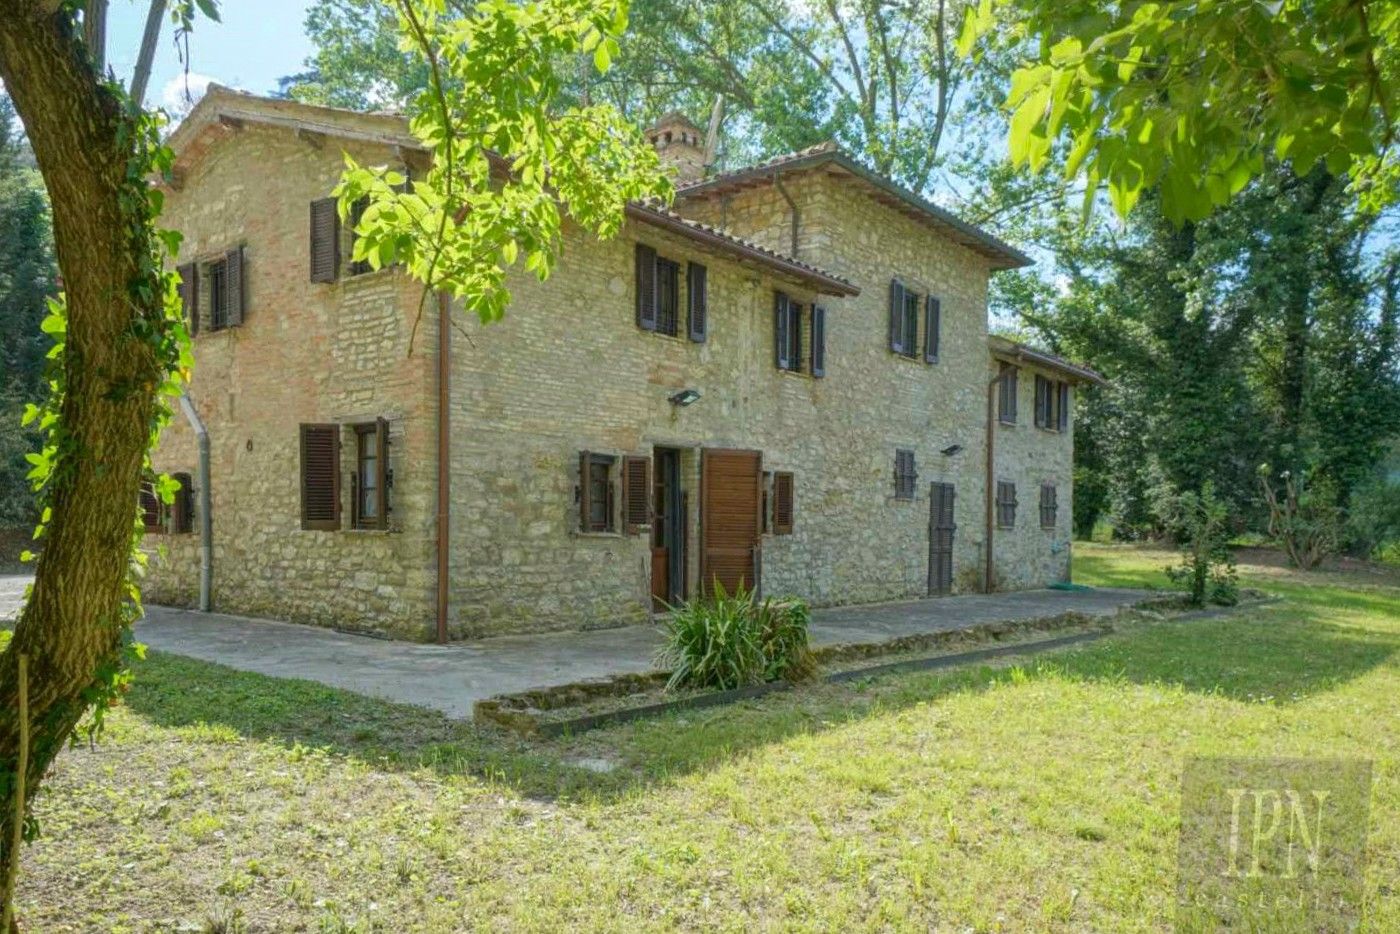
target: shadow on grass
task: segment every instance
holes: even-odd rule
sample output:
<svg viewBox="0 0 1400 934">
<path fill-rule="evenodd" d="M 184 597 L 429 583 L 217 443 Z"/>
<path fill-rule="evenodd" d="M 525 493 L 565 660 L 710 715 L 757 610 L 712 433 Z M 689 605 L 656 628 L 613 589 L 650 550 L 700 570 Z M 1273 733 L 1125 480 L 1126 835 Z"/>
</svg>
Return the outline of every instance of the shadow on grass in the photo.
<svg viewBox="0 0 1400 934">
<path fill-rule="evenodd" d="M 430 711 L 368 698 L 309 682 L 278 679 L 154 652 L 140 667 L 126 703 L 133 712 L 159 726 L 231 732 L 258 741 L 323 748 L 385 770 L 426 768 L 443 775 L 471 775 L 497 782 L 529 797 L 613 799 L 629 791 L 725 764 L 749 750 L 803 734 L 819 732 L 962 692 L 987 690 L 1006 681 L 1006 674 L 990 667 L 888 676 L 838 685 L 820 684 L 726 707 L 675 714 L 580 735 L 549 740 L 528 740 L 450 720 Z M 1400 648 L 1400 633 L 1348 627 L 1320 619 L 1315 608 L 1284 605 L 1242 610 L 1225 618 L 1143 625 L 1086 647 L 1019 661 L 1030 677 L 1182 687 L 1190 692 L 1250 703 L 1288 704 L 1333 689 L 1388 662 Z M 580 766 L 580 759 L 607 759 L 617 767 L 602 773 Z"/>
</svg>

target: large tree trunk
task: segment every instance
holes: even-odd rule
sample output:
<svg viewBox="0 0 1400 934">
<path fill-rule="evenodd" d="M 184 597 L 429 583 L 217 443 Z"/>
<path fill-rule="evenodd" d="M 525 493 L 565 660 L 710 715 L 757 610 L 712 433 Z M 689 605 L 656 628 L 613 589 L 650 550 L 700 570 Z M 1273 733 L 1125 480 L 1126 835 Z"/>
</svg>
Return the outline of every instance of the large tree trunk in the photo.
<svg viewBox="0 0 1400 934">
<path fill-rule="evenodd" d="M 31 742 L 27 783 L 30 798 L 59 749 L 90 704 L 84 693 L 98 681 L 99 669 L 120 664 L 121 615 L 140 477 L 163 370 L 149 335 L 164 329 L 158 273 L 148 268 L 152 234 L 144 205 L 123 209 L 121 195 L 133 191 L 126 178 L 133 151 L 132 122 L 116 98 L 98 82 L 70 13 L 59 12 L 57 0 L 0 0 L 0 75 L 24 123 L 51 199 L 55 246 L 67 293 L 68 319 L 63 364 L 67 387 L 60 411 L 65 444 L 47 496 L 53 513 L 42 540 L 32 595 L 23 609 L 10 647 L 0 658 L 0 780 L 0 869 L 19 856 L 9 850 L 13 817 L 12 780 L 18 761 L 17 653 L 28 656 Z M 134 299 L 139 286 L 146 286 L 147 300 Z"/>
</svg>

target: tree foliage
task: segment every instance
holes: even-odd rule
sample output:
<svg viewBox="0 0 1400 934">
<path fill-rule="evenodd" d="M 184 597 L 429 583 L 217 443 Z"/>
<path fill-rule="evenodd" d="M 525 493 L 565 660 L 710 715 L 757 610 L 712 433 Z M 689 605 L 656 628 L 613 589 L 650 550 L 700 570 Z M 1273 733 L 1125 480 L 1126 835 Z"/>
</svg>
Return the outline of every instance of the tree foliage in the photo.
<svg viewBox="0 0 1400 934">
<path fill-rule="evenodd" d="M 627 26 L 624 0 L 544 0 L 523 4 L 489 2 L 461 15 L 448 14 L 436 3 L 398 0 L 399 22 L 404 48 L 427 63 L 430 80 L 414 101 L 410 129 L 432 156 L 426 176 L 410 185 L 396 172 L 360 164 L 348 156 L 338 194 L 343 218 L 361 198 L 369 201 L 358 223 L 354 257 L 376 268 L 398 262 L 428 290 L 450 292 L 485 321 L 501 318 L 507 306 L 506 271 L 518 262 L 543 280 L 556 260 L 562 215 L 605 238 L 619 231 L 628 201 L 670 195 L 655 152 L 610 104 L 561 105 L 562 82 L 553 63 L 586 54 L 598 72 L 606 72 L 619 51 L 618 38 Z"/>
<path fill-rule="evenodd" d="M 1400 5 L 1372 0 L 1186 0 L 1172 3 L 1102 2 L 1091 0 L 983 0 L 966 15 L 958 49 L 1028 42 L 1029 58 L 1013 73 L 1004 102 L 1010 114 L 1008 149 L 1012 162 L 1038 171 L 1049 161 L 1057 139 L 1069 144 L 1064 173 L 1085 179 L 1089 198 L 1104 184 L 1119 215 L 1127 216 L 1143 191 L 1158 190 L 1162 212 L 1174 223 L 1201 219 L 1236 196 L 1273 161 L 1288 161 L 1300 176 L 1321 165 L 1333 176 L 1348 175 L 1373 208 L 1394 200 L 1400 171 L 1396 155 L 1397 89 L 1400 78 Z"/>
</svg>

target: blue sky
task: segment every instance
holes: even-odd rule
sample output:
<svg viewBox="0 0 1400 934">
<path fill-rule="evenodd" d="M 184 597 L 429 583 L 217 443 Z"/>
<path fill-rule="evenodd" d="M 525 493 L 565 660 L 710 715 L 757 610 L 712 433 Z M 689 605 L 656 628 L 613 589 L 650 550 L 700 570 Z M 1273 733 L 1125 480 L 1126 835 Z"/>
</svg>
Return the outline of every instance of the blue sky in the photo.
<svg viewBox="0 0 1400 934">
<path fill-rule="evenodd" d="M 207 80 L 261 94 L 275 89 L 278 77 L 300 71 L 312 47 L 302 28 L 309 0 L 229 0 L 220 4 L 222 23 L 199 19 L 189 39 L 189 82 L 197 97 Z M 132 0 L 115 0 L 109 10 L 108 46 L 111 65 L 121 79 L 129 82 L 149 4 Z M 179 102 L 184 70 L 173 43 L 173 28 L 167 20 L 163 26 L 147 97 L 148 105 L 173 107 Z"/>
</svg>

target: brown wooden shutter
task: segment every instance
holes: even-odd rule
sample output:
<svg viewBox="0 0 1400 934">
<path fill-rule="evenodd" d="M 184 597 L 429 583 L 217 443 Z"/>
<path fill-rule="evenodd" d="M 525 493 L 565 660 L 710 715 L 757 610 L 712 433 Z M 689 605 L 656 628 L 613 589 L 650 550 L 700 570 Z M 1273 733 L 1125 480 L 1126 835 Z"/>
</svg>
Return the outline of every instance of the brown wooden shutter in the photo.
<svg viewBox="0 0 1400 934">
<path fill-rule="evenodd" d="M 389 528 L 388 517 L 389 506 L 388 497 L 388 472 L 389 422 L 383 418 L 377 418 L 376 423 L 376 447 L 377 515 L 375 527 L 381 529 Z"/>
<path fill-rule="evenodd" d="M 578 477 L 579 527 L 580 531 L 586 532 L 590 530 L 591 505 L 591 497 L 589 477 L 590 452 L 582 451 L 579 455 Z"/>
<path fill-rule="evenodd" d="M 687 268 L 688 296 L 688 329 L 690 341 L 705 342 L 707 338 L 707 267 L 690 261 Z"/>
<path fill-rule="evenodd" d="M 1008 363 L 1002 363 L 1001 367 L 999 391 L 999 420 L 1006 424 L 1016 424 L 1018 414 L 1017 410 L 1018 384 L 1018 368 Z"/>
<path fill-rule="evenodd" d="M 762 462 L 761 453 L 754 451 L 703 449 L 701 453 L 700 534 L 700 589 L 702 594 L 711 594 L 717 581 L 731 594 L 741 587 L 751 591 L 757 589 L 760 563 Z"/>
<path fill-rule="evenodd" d="M 143 479 L 140 486 L 139 497 L 140 509 L 144 530 L 149 533 L 165 532 L 165 507 L 155 489 L 155 483 L 153 479 Z"/>
<path fill-rule="evenodd" d="M 178 289 L 188 333 L 193 336 L 198 332 L 198 308 L 197 263 L 189 263 L 178 266 L 177 272 L 181 280 Z"/>
<path fill-rule="evenodd" d="M 812 309 L 811 350 L 811 375 L 820 378 L 825 376 L 825 319 L 826 311 L 824 307 L 814 305 Z"/>
<path fill-rule="evenodd" d="M 1034 420 L 1036 427 L 1048 428 L 1048 410 L 1049 388 L 1048 380 L 1038 374 L 1035 378 L 1035 411 Z"/>
<path fill-rule="evenodd" d="M 1057 416 L 1058 422 L 1057 427 L 1062 432 L 1067 430 L 1069 422 L 1070 394 L 1070 385 L 1066 382 L 1059 382 L 1058 387 L 1058 411 Z"/>
<path fill-rule="evenodd" d="M 638 326 L 645 330 L 656 331 L 657 325 L 656 250 L 643 244 L 636 244 L 635 256 L 636 320 Z"/>
<path fill-rule="evenodd" d="M 649 458 L 638 456 L 624 456 L 622 460 L 622 512 L 625 531 L 629 534 L 635 534 L 650 523 L 650 497 Z"/>
<path fill-rule="evenodd" d="M 776 292 L 774 308 L 774 332 L 775 366 L 781 370 L 787 370 L 792 368 L 792 362 L 790 356 L 790 334 L 789 329 L 791 321 L 790 310 L 791 303 L 789 297 L 781 292 Z"/>
<path fill-rule="evenodd" d="M 895 494 L 897 498 L 906 499 L 913 498 L 917 479 L 914 450 L 897 449 L 896 454 L 894 473 L 895 485 Z"/>
<path fill-rule="evenodd" d="M 941 307 L 941 300 L 929 294 L 925 300 L 925 331 L 924 358 L 926 363 L 937 363 L 939 355 Z"/>
<path fill-rule="evenodd" d="M 175 533 L 188 533 L 192 531 L 193 504 L 192 492 L 192 479 L 190 473 L 175 473 L 172 478 L 179 484 L 179 489 L 175 492 L 171 510 L 170 530 Z"/>
<path fill-rule="evenodd" d="M 790 472 L 774 472 L 773 477 L 773 534 L 784 535 L 792 533 L 794 521 L 794 475 Z"/>
<path fill-rule="evenodd" d="M 225 270 L 226 282 L 226 308 L 224 318 L 225 327 L 237 326 L 243 324 L 245 303 L 244 272 L 244 256 L 243 245 L 229 250 L 226 254 Z"/>
<path fill-rule="evenodd" d="M 310 530 L 337 530 L 341 524 L 340 487 L 340 426 L 333 424 L 304 424 L 300 426 L 301 446 L 301 484 L 302 528 Z"/>
<path fill-rule="evenodd" d="M 890 285 L 889 322 L 889 341 L 891 351 L 902 354 L 906 352 L 904 337 L 905 288 L 898 279 L 893 279 Z"/>
<path fill-rule="evenodd" d="M 309 253 L 310 257 L 310 281 L 324 283 L 333 282 L 337 279 L 340 261 L 339 237 L 339 218 L 336 198 L 324 198 L 310 201 Z"/>
</svg>

